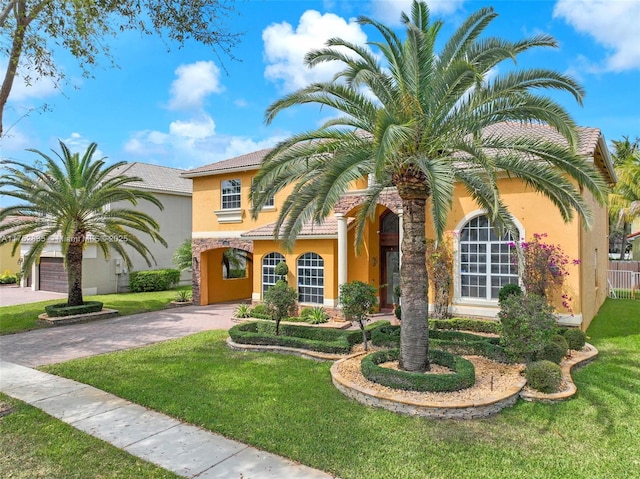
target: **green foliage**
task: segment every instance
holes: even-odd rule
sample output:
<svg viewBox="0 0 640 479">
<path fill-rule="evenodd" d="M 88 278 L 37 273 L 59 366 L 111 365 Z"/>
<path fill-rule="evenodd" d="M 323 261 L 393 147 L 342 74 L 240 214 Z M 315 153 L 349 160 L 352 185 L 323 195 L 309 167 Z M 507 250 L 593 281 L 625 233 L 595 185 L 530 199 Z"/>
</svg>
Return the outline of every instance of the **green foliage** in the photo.
<svg viewBox="0 0 640 479">
<path fill-rule="evenodd" d="M 61 317 L 80 314 L 86 314 L 101 311 L 103 307 L 103 303 L 98 301 L 86 301 L 83 305 L 73 306 L 67 306 L 67 303 L 60 304 L 56 304 L 45 306 L 45 311 L 49 317 Z"/>
<path fill-rule="evenodd" d="M 129 287 L 131 292 L 165 291 L 174 287 L 179 283 L 181 274 L 179 270 L 175 269 L 160 269 L 156 270 L 142 271 L 131 272 L 129 276 Z"/>
<path fill-rule="evenodd" d="M 187 238 L 177 247 L 173 255 L 172 261 L 176 268 L 182 271 L 190 270 L 192 267 L 192 243 L 191 239 Z"/>
<path fill-rule="evenodd" d="M 586 340 L 586 334 L 581 330 L 576 328 L 567 329 L 564 333 L 564 337 L 567 343 L 569 349 L 574 350 L 581 350 L 585 346 Z"/>
<path fill-rule="evenodd" d="M 251 317 L 252 309 L 250 305 L 246 304 L 240 304 L 235 308 L 234 315 L 237 318 L 247 318 Z"/>
<path fill-rule="evenodd" d="M 364 349 L 368 350 L 367 337 L 365 333 L 365 322 L 369 320 L 368 314 L 372 314 L 377 303 L 377 291 L 375 287 L 367 283 L 357 280 L 340 285 L 339 302 L 346 320 L 353 322 L 357 322 L 362 332 Z"/>
<path fill-rule="evenodd" d="M 330 319 L 330 315 L 325 311 L 323 307 L 319 306 L 312 307 L 306 307 L 301 310 L 300 315 L 300 319 L 308 323 L 313 324 L 317 324 L 326 323 Z"/>
<path fill-rule="evenodd" d="M 508 363 L 509 360 L 503 347 L 499 345 L 499 338 L 482 336 L 451 330 L 429 330 L 430 343 L 434 348 L 458 355 L 480 355 L 498 362 Z M 400 343 L 400 326 L 389 326 L 378 328 L 372 331 L 371 337 L 371 341 L 375 346 L 379 346 L 391 348 L 397 348 Z"/>
<path fill-rule="evenodd" d="M 275 267 L 274 270 L 274 274 L 281 277 L 279 278 L 283 280 L 287 281 L 286 280 L 286 277 L 289 271 L 289 269 L 287 265 L 284 261 L 280 261 Z"/>
<path fill-rule="evenodd" d="M 400 321 L 402 318 L 402 312 L 401 305 L 397 305 L 394 311 L 394 314 L 396 318 Z"/>
<path fill-rule="evenodd" d="M 12 274 L 7 270 L 1 275 L 0 276 L 0 284 L 13 284 L 18 283 L 19 279 L 17 274 Z"/>
<path fill-rule="evenodd" d="M 560 366 L 553 362 L 546 360 L 541 360 L 530 363 L 525 370 L 525 377 L 527 381 L 527 385 L 533 389 L 537 390 L 544 393 L 552 393 L 557 392 L 560 388 L 562 380 L 562 371 Z"/>
<path fill-rule="evenodd" d="M 521 287 L 518 284 L 510 283 L 501 287 L 498 293 L 498 298 L 499 304 L 507 298 L 507 297 L 512 295 L 521 296 L 524 294 Z"/>
<path fill-rule="evenodd" d="M 268 308 L 267 307 L 264 303 L 260 303 L 256 305 L 251 309 L 250 317 L 258 319 L 271 319 Z"/>
<path fill-rule="evenodd" d="M 364 376 L 371 381 L 391 388 L 414 391 L 421 391 L 444 392 L 461 390 L 472 386 L 475 382 L 475 369 L 471 362 L 459 356 L 433 349 L 429 351 L 429 362 L 447 367 L 454 372 L 443 374 L 426 374 L 409 372 L 378 366 L 382 363 L 399 360 L 399 349 L 379 351 L 365 356 L 361 363 L 361 370 Z"/>
<path fill-rule="evenodd" d="M 500 334 L 502 329 L 502 328 L 499 322 L 490 320 L 482 320 L 467 318 L 454 318 L 446 320 L 436 319 L 429 319 L 429 327 L 433 329 L 438 329 L 457 330 L 477 332 L 493 334 Z"/>
<path fill-rule="evenodd" d="M 192 296 L 190 291 L 186 290 L 179 290 L 176 295 L 174 301 L 177 302 L 189 302 L 192 300 Z"/>
<path fill-rule="evenodd" d="M 295 314 L 296 308 L 297 295 L 296 290 L 289 286 L 282 280 L 278 280 L 275 285 L 271 286 L 264 295 L 264 303 L 267 309 L 269 315 L 276 323 L 276 336 L 279 332 L 280 321 Z"/>
<path fill-rule="evenodd" d="M 504 299 L 500 305 L 498 317 L 502 326 L 501 342 L 511 360 L 530 362 L 533 354 L 541 349 L 550 342 L 551 338 L 556 332 L 557 322 L 552 310 L 544 298 L 536 295 L 516 296 L 511 295 Z"/>
<path fill-rule="evenodd" d="M 563 336 L 555 334 L 551 337 L 548 344 L 545 344 L 540 351 L 535 352 L 535 360 L 547 360 L 559 365 L 566 355 L 568 350 L 567 342 Z"/>
</svg>

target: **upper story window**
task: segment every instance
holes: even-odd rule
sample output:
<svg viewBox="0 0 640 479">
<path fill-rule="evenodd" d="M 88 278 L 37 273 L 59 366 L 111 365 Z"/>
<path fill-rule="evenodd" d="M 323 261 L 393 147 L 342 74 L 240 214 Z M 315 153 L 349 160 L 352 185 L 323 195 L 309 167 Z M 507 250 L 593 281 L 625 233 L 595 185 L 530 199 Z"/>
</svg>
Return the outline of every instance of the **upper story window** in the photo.
<svg viewBox="0 0 640 479">
<path fill-rule="evenodd" d="M 515 253 L 509 244 L 515 242 L 509 231 L 500 237 L 497 236 L 487 216 L 483 215 L 470 220 L 461 231 L 459 240 L 460 252 L 460 275 L 461 297 L 489 300 L 496 300 L 501 287 L 509 283 L 519 284 L 517 263 L 514 257 Z"/>
<path fill-rule="evenodd" d="M 223 180 L 221 185 L 222 195 L 222 209 L 237 209 L 241 207 L 241 179 L 235 179 L 233 180 Z"/>
<path fill-rule="evenodd" d="M 275 205 L 274 196 L 270 196 L 272 197 L 267 198 L 263 207 L 264 208 L 273 208 Z M 253 183 L 255 183 L 255 179 L 254 178 Z"/>
</svg>

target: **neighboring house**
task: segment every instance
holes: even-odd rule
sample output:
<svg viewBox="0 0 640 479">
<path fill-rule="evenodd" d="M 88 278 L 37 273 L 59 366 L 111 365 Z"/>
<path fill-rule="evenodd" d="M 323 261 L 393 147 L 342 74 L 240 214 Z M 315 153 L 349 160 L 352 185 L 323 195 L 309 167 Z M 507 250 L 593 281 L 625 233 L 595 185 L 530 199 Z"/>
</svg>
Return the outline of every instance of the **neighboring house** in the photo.
<svg viewBox="0 0 640 479">
<path fill-rule="evenodd" d="M 631 229 L 632 233 L 627 236 L 627 239 L 631 245 L 631 259 L 636 261 L 640 261 L 640 218 L 636 218 L 631 225 Z"/>
<path fill-rule="evenodd" d="M 135 206 L 125 202 L 126 208 L 138 208 L 153 217 L 160 225 L 160 234 L 168 244 L 166 248 L 159 243 L 155 243 L 147 236 L 142 233 L 136 233 L 142 241 L 148 240 L 148 246 L 157 263 L 149 267 L 140 254 L 130 248 L 130 256 L 132 263 L 131 271 L 135 271 L 164 268 L 174 268 L 172 261 L 173 254 L 179 244 L 190 237 L 192 226 L 191 195 L 192 181 L 182 177 L 183 170 L 143 163 L 133 162 L 114 170 L 113 175 L 124 175 L 142 178 L 142 182 L 128 185 L 154 194 L 164 206 L 163 210 L 149 202 L 141 201 Z M 111 259 L 106 260 L 97 245 L 89 240 L 84 251 L 83 260 L 83 294 L 105 294 L 128 291 L 129 273 L 121 257 L 112 251 Z M 60 242 L 54 239 L 48 243 L 38 262 L 33 268 L 31 274 L 24 284 L 36 290 L 67 292 L 67 274 L 64 268 Z M 183 272 L 181 283 L 191 283 L 191 272 Z M 29 238 L 21 244 L 22 256 L 27 251 Z"/>
<path fill-rule="evenodd" d="M 11 254 L 13 249 L 14 243 L 4 243 L 0 245 L 0 275 L 3 275 L 6 271 L 10 274 L 15 274 L 21 271 L 19 249 L 16 253 L 15 256 Z M 11 220 L 10 217 L 0 222 L 3 224 Z M 6 234 L 9 236 L 11 234 Z"/>
<path fill-rule="evenodd" d="M 358 279 L 379 288 L 381 308 L 390 308 L 393 302 L 393 286 L 398 283 L 401 258 L 399 247 L 402 228 L 401 200 L 392 187 L 380 199 L 374 218 L 366 227 L 360 253 L 355 252 L 353 218 L 368 185 L 366 177 L 358 181 L 336 206 L 333 216 L 320 225 L 305 225 L 291 253 L 284 251 L 272 234 L 280 207 L 292 188 L 278 193 L 271 206 L 264 208 L 256 221 L 252 219 L 248 197 L 252 180 L 269 149 L 252 153 L 187 171 L 183 176 L 193 180 L 193 282 L 194 300 L 202 305 L 246 298 L 261 302 L 264 292 L 277 281 L 273 267 L 284 260 L 289 268 L 288 283 L 297 288 L 299 303 L 303 305 L 321 305 L 329 309 L 338 308 L 339 284 Z M 580 264 L 572 267 L 565 283 L 566 292 L 572 299 L 572 313 L 562 307 L 560 297 L 555 301 L 563 323 L 586 328 L 607 296 L 608 220 L 606 208 L 598 206 L 589 193 L 585 191 L 585 199 L 593 209 L 593 228 L 587 231 L 579 218 L 566 225 L 551 202 L 518 180 L 505 176 L 499 179 L 498 186 L 519 230 L 519 238 L 497 238 L 485 213 L 462 187 L 458 187 L 446 228 L 454 251 L 453 281 L 450 312 L 455 315 L 494 318 L 498 311 L 497 292 L 503 284 L 519 281 L 516 267 L 511 262 L 509 242 L 532 239 L 534 233 L 546 233 L 545 242 L 559 245 L 571 259 L 580 259 Z M 613 184 L 615 176 L 606 143 L 599 129 L 579 128 L 580 152 L 594 162 L 607 180 Z M 229 248 L 237 248 L 252 253 L 253 260 L 245 278 L 224 279 L 221 266 L 222 253 Z M 559 141 L 564 140 L 547 126 L 506 123 L 497 126 L 502 134 L 526 133 Z M 435 237 L 431 225 L 426 224 L 427 237 Z"/>
</svg>

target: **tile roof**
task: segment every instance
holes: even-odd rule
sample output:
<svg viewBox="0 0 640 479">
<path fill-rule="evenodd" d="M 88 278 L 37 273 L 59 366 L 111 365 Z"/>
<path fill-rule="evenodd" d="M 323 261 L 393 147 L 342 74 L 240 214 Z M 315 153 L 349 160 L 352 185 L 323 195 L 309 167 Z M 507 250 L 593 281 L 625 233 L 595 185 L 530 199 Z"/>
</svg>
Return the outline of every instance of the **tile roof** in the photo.
<svg viewBox="0 0 640 479">
<path fill-rule="evenodd" d="M 185 170 L 138 162 L 132 162 L 124 165 L 114 170 L 112 175 L 118 175 L 123 174 L 127 176 L 140 177 L 143 181 L 140 183 L 132 183 L 131 185 L 137 188 L 172 193 L 185 194 L 192 195 L 192 180 L 180 176 Z"/>
<path fill-rule="evenodd" d="M 267 148 L 229 159 L 213 163 L 189 170 L 183 173 L 183 177 L 188 178 L 195 176 L 202 176 L 208 174 L 218 174 L 227 171 L 232 171 L 240 169 L 258 169 L 263 160 L 270 151 L 272 151 L 272 148 Z"/>
<path fill-rule="evenodd" d="M 338 228 L 338 223 L 336 218 L 328 218 L 321 224 L 309 222 L 305 224 L 298 235 L 298 239 L 305 239 L 305 237 L 316 237 L 320 236 L 333 237 L 337 236 Z M 274 235 L 273 235 L 275 223 L 271 223 L 266 225 L 250 230 L 242 234 L 241 237 L 245 238 L 262 239 L 273 239 Z M 347 220 L 348 226 L 351 225 L 354 219 L 350 217 Z"/>
</svg>

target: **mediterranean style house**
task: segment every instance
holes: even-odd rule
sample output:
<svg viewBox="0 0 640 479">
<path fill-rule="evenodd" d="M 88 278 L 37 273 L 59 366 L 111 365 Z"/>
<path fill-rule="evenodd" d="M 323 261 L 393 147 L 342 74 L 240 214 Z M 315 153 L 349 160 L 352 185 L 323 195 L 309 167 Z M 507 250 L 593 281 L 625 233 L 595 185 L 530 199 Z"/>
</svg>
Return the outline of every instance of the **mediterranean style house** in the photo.
<svg viewBox="0 0 640 479">
<path fill-rule="evenodd" d="M 284 251 L 274 237 L 274 227 L 280 207 L 291 190 L 283 190 L 260 212 L 256 220 L 252 219 L 249 196 L 252 180 L 269 150 L 265 149 L 187 171 L 181 176 L 193 180 L 193 300 L 201 305 L 248 298 L 255 302 L 261 302 L 264 292 L 278 280 L 273 269 L 282 260 L 289 266 L 288 283 L 296 287 L 300 305 L 320 305 L 330 310 L 338 307 L 339 286 L 347 281 L 360 280 L 378 287 L 381 308 L 390 308 L 394 300 L 394 286 L 398 284 L 401 255 L 402 216 L 401 201 L 395 190 L 390 187 L 381 197 L 373 220 L 366 225 L 362 247 L 355 251 L 353 219 L 368 185 L 367 177 L 355 182 L 335 207 L 333 215 L 321 224 L 307 224 L 301 232 L 292 251 Z M 447 229 L 454 257 L 452 275 L 453 280 L 449 310 L 453 315 L 492 318 L 498 313 L 497 293 L 503 284 L 519 282 L 517 267 L 511 263 L 510 242 L 530 240 L 534 234 L 546 234 L 545 242 L 560 246 L 569 257 L 581 261 L 571 267 L 564 284 L 565 293 L 571 297 L 571 311 L 563 307 L 561 297 L 555 301 L 562 323 L 586 328 L 607 296 L 608 224 L 606 208 L 598 205 L 588 192 L 583 193 L 593 212 L 593 228 L 587 231 L 579 218 L 566 225 L 552 203 L 517 179 L 505 176 L 499 179 L 499 189 L 519 231 L 519 239 L 509 236 L 497 237 L 486 214 L 462 188 L 457 188 L 454 203 L 449 215 Z M 597 128 L 579 128 L 579 151 L 595 163 L 603 176 L 612 184 L 616 179 L 604 138 Z M 562 142 L 559 135 L 547 126 L 506 123 L 499 126 L 505 133 L 524 132 Z M 224 251 L 243 251 L 245 273 L 234 277 L 225 276 Z M 434 238 L 433 228 L 426 224 L 427 238 Z"/>
</svg>

